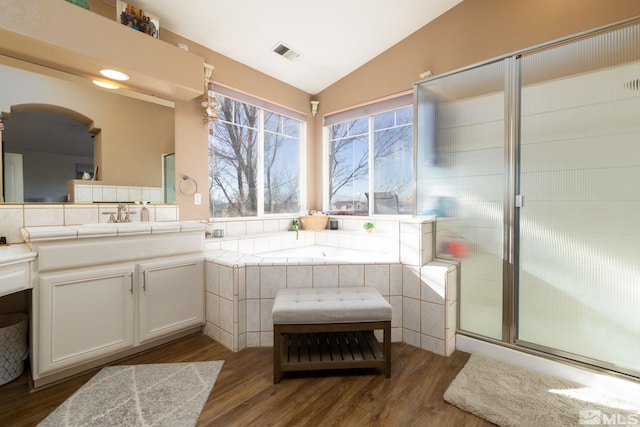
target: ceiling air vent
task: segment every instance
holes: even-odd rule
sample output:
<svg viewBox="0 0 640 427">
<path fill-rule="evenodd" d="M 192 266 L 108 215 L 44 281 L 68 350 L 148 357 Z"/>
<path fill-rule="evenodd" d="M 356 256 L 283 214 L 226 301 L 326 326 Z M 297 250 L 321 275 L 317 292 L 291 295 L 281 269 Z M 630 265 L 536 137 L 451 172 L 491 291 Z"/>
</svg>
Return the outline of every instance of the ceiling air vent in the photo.
<svg viewBox="0 0 640 427">
<path fill-rule="evenodd" d="M 300 56 L 300 54 L 292 49 L 281 42 L 279 42 L 272 50 L 272 51 L 281 56 L 287 59 L 292 61 L 296 59 Z"/>
</svg>

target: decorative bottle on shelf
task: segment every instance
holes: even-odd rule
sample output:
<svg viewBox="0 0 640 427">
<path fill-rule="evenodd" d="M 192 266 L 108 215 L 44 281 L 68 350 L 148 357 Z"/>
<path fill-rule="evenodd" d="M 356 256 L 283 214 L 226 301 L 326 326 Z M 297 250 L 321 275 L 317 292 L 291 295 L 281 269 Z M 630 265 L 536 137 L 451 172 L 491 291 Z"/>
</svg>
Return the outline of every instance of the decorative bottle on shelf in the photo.
<svg viewBox="0 0 640 427">
<path fill-rule="evenodd" d="M 141 222 L 149 222 L 149 210 L 147 207 L 147 202 L 145 201 L 142 202 L 143 205 L 140 212 L 140 218 Z"/>
</svg>

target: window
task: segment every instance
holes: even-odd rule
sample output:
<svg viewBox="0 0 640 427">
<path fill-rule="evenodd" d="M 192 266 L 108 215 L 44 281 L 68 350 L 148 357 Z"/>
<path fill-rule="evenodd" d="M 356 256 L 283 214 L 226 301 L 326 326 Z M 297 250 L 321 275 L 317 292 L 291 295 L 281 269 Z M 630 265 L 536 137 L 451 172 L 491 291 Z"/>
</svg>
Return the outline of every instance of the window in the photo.
<svg viewBox="0 0 640 427">
<path fill-rule="evenodd" d="M 328 154 L 328 197 L 329 209 L 332 214 L 355 215 L 382 214 L 412 214 L 413 174 L 413 109 L 412 104 L 396 109 L 336 123 L 329 116 L 325 121 L 328 138 L 327 150 Z M 402 100 L 410 104 L 412 98 L 402 97 Z"/>
<path fill-rule="evenodd" d="M 304 179 L 301 175 L 301 160 L 304 153 L 300 138 L 303 134 L 303 122 L 220 94 L 214 94 L 220 105 L 218 112 L 218 120 L 213 125 L 214 132 L 209 137 L 209 177 L 210 211 L 212 217 L 240 217 L 299 212 L 304 204 L 301 190 Z"/>
</svg>

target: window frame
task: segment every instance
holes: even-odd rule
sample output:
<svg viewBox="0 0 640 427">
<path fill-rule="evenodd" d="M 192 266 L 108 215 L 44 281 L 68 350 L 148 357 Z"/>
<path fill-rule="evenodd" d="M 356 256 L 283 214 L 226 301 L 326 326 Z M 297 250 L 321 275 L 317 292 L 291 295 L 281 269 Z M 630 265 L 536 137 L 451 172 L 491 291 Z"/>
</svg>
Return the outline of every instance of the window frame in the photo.
<svg viewBox="0 0 640 427">
<path fill-rule="evenodd" d="M 244 216 L 215 216 L 215 211 L 212 200 L 210 203 L 209 214 L 211 218 L 238 219 L 289 217 L 293 214 L 297 214 L 302 210 L 306 210 L 308 202 L 307 197 L 307 179 L 306 170 L 307 148 L 307 127 L 306 116 L 294 111 L 228 88 L 210 83 L 209 88 L 209 95 L 215 98 L 219 95 L 237 102 L 250 105 L 258 110 L 257 145 L 256 214 Z M 298 175 L 298 193 L 299 205 L 296 211 L 276 213 L 265 213 L 264 209 L 265 193 L 264 183 L 265 163 L 265 128 L 264 124 L 266 111 L 298 121 L 300 125 L 299 134 Z M 215 122 L 208 122 L 208 129 L 214 133 L 208 136 L 215 141 L 215 126 L 218 121 L 225 121 L 220 118 Z M 236 127 L 241 124 L 231 123 Z M 211 156 L 210 149 L 207 156 Z M 306 120 L 300 120 L 302 116 Z"/>
<path fill-rule="evenodd" d="M 373 197 L 369 198 L 367 216 L 384 217 L 407 217 L 415 214 L 415 167 L 414 155 L 415 149 L 414 132 L 415 124 L 413 106 L 413 93 L 409 92 L 383 99 L 376 102 L 325 116 L 323 121 L 322 138 L 322 155 L 323 161 L 322 172 L 323 188 L 322 205 L 324 211 L 331 212 L 331 196 L 329 192 L 331 176 L 329 160 L 330 148 L 330 126 L 355 120 L 367 118 L 368 124 L 368 192 Z M 375 160 L 374 115 L 401 109 L 411 107 L 412 111 L 411 131 L 412 145 L 411 156 L 412 180 L 411 189 L 412 205 L 410 213 L 385 214 L 374 213 L 375 187 Z"/>
</svg>

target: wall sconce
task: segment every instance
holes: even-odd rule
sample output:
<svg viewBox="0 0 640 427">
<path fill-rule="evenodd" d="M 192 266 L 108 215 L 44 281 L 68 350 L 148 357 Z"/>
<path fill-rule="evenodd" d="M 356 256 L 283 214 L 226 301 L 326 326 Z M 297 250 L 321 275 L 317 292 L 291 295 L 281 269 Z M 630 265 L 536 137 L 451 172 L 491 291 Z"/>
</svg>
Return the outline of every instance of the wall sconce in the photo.
<svg viewBox="0 0 640 427">
<path fill-rule="evenodd" d="M 315 117 L 317 113 L 319 104 L 319 101 L 315 100 L 311 100 L 313 101 L 310 101 L 311 107 L 311 112 L 313 117 Z"/>
</svg>

